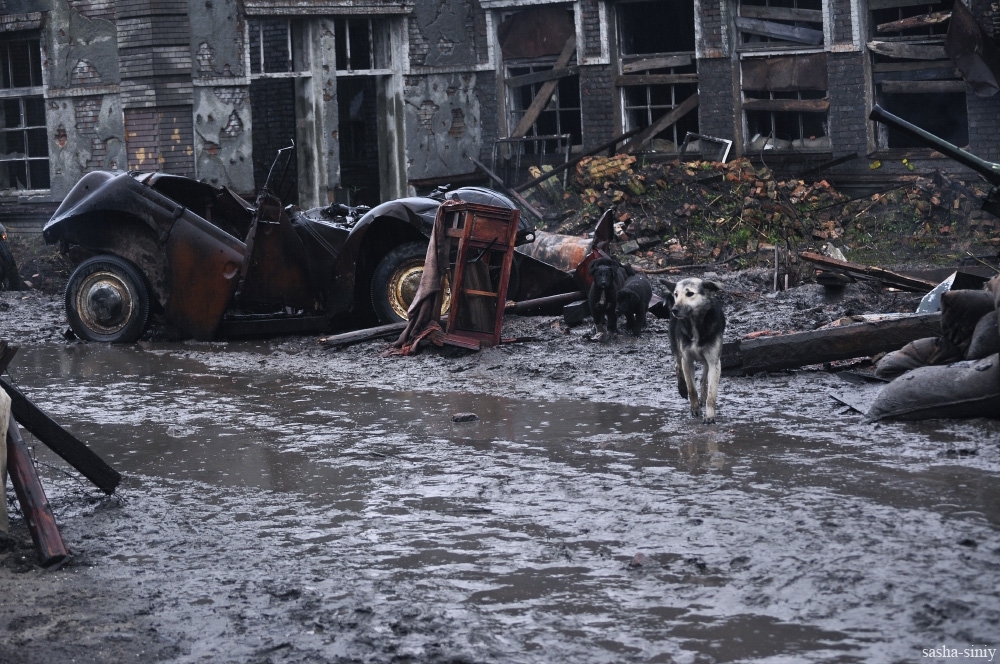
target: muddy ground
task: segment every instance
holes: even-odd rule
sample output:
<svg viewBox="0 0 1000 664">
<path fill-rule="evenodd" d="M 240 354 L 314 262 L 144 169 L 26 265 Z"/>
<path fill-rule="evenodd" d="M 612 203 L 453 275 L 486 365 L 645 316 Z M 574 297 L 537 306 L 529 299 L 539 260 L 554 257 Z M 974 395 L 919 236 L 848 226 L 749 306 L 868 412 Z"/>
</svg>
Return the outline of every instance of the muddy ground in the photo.
<svg viewBox="0 0 1000 664">
<path fill-rule="evenodd" d="M 14 510 L 12 535 L 0 538 L 0 663 L 111 662 L 890 662 L 943 661 L 927 648 L 1000 648 L 1000 422 L 982 421 L 869 424 L 830 393 L 871 400 L 879 385 L 863 380 L 867 364 L 722 379 L 717 425 L 702 426 L 676 394 L 665 322 L 651 318 L 646 333 L 599 344 L 589 339 L 589 324 L 570 328 L 558 317 L 510 317 L 504 335 L 531 339 L 476 353 L 426 351 L 412 357 L 386 357 L 384 340 L 331 350 L 313 336 L 222 344 L 147 340 L 125 348 L 67 340 L 61 298 L 55 289 L 0 293 L 0 336 L 22 346 L 9 375 L 30 397 L 124 474 L 118 493 L 107 498 L 29 436 L 46 489 L 73 558 L 57 571 L 38 568 L 25 525 Z M 771 294 L 768 271 L 715 274 L 726 285 L 727 341 L 756 330 L 810 330 L 849 314 L 914 310 L 918 298 L 854 284 L 835 296 L 813 283 Z M 476 412 L 476 422 L 454 423 L 453 414 Z"/>
</svg>

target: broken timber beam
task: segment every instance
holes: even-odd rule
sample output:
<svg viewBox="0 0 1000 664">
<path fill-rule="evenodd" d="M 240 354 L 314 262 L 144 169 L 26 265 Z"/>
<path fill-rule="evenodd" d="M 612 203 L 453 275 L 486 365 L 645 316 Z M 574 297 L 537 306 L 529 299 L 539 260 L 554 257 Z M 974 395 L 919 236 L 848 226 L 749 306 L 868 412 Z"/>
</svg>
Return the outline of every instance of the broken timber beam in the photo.
<svg viewBox="0 0 1000 664">
<path fill-rule="evenodd" d="M 879 320 L 803 332 L 725 343 L 723 350 L 723 370 L 729 373 L 749 374 L 798 368 L 804 366 L 872 356 L 896 350 L 917 339 L 940 336 L 940 312 L 926 314 L 916 314 L 902 318 Z"/>
<path fill-rule="evenodd" d="M 361 329 L 330 336 L 320 339 L 320 343 L 327 347 L 340 347 L 391 336 L 398 336 L 406 327 L 407 321 L 374 327 Z"/>
<path fill-rule="evenodd" d="M 510 133 L 509 138 L 519 138 L 524 137 L 548 102 L 558 86 L 559 80 L 553 80 L 544 83 L 514 130 Z M 566 68 L 576 49 L 576 40 L 575 35 L 568 38 L 553 68 L 556 70 Z"/>
<path fill-rule="evenodd" d="M 928 292 L 937 286 L 935 282 L 903 275 L 881 268 L 862 265 L 839 260 L 810 252 L 803 252 L 799 254 L 802 259 L 830 269 L 858 277 L 878 280 L 886 285 L 911 292 L 922 293 Z"/>
<path fill-rule="evenodd" d="M 697 91 L 668 113 L 662 116 L 622 148 L 626 154 L 633 154 L 650 141 L 659 133 L 675 123 L 688 113 L 695 109 L 699 104 L 699 95 Z"/>
<path fill-rule="evenodd" d="M 40 481 L 32 463 L 28 450 L 21 436 L 14 418 L 10 415 L 6 438 L 7 452 L 10 478 L 40 558 L 41 566 L 47 567 L 61 561 L 70 555 L 59 530 Z"/>
<path fill-rule="evenodd" d="M 53 420 L 36 406 L 17 388 L 0 376 L 0 387 L 6 391 L 11 399 L 11 411 L 14 418 L 27 430 L 109 496 L 114 492 L 122 476 L 83 443 Z"/>
</svg>

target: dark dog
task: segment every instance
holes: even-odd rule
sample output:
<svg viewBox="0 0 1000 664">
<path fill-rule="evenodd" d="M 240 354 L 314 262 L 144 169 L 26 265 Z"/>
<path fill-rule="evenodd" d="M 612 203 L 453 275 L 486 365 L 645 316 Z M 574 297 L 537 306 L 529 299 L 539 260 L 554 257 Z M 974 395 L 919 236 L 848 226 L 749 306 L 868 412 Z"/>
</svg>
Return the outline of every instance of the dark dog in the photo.
<svg viewBox="0 0 1000 664">
<path fill-rule="evenodd" d="M 671 304 L 669 332 L 670 343 L 677 367 L 678 389 L 681 396 L 689 399 L 691 414 L 700 417 L 704 406 L 703 424 L 715 423 L 715 409 L 721 369 L 721 357 L 725 319 L 722 305 L 716 297 L 721 288 L 718 283 L 695 278 L 687 278 L 675 283 L 661 282 L 671 290 L 666 297 Z M 703 364 L 700 399 L 695 380 L 695 361 Z"/>
<path fill-rule="evenodd" d="M 646 317 L 650 301 L 652 297 L 652 287 L 647 277 L 641 273 L 634 273 L 627 278 L 617 295 L 616 316 L 624 316 L 626 328 L 631 330 L 634 336 L 639 336 L 641 331 L 645 328 Z"/>
<path fill-rule="evenodd" d="M 627 276 L 626 268 L 618 261 L 612 258 L 599 258 L 590 263 L 589 272 L 593 280 L 588 299 L 590 310 L 595 326 L 599 331 L 606 321 L 608 329 L 613 333 L 617 334 L 617 316 L 616 312 L 618 292 L 624 286 Z"/>
</svg>

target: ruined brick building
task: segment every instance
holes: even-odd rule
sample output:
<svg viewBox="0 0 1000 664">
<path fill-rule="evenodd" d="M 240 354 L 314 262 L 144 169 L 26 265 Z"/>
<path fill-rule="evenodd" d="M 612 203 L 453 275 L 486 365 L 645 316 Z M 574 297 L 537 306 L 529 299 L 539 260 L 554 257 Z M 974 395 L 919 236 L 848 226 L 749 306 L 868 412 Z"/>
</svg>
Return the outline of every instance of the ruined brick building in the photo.
<svg viewBox="0 0 1000 664">
<path fill-rule="evenodd" d="M 305 207 L 337 200 L 371 204 L 443 183 L 483 181 L 470 155 L 501 172 L 541 156 L 555 162 L 595 149 L 631 132 L 627 149 L 670 156 L 690 137 L 689 149 L 708 158 L 754 154 L 793 170 L 825 166 L 824 174 L 847 181 L 873 177 L 870 166 L 876 157 L 884 165 L 878 177 L 925 160 L 955 167 L 911 140 L 866 120 L 873 102 L 985 158 L 1000 162 L 1000 112 L 994 39 L 1000 31 L 997 2 L 977 0 L 965 5 L 927 0 L 296 0 L 0 0 L 0 98 L 0 212 L 10 224 L 52 207 L 84 173 L 96 169 L 165 170 L 251 193 L 259 186 L 277 149 L 296 142 L 292 197 Z M 983 53 L 970 65 L 956 68 L 955 42 Z M 951 35 L 961 13 L 964 31 Z"/>
</svg>

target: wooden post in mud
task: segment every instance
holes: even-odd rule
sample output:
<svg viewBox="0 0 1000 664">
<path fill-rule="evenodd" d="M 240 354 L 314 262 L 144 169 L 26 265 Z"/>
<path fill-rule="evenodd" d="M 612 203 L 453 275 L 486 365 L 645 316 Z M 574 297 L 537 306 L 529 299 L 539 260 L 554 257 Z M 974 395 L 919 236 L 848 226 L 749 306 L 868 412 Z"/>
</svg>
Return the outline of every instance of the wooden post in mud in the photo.
<svg viewBox="0 0 1000 664">
<path fill-rule="evenodd" d="M 109 495 L 113 493 L 121 479 L 121 475 L 83 443 L 53 420 L 30 401 L 19 389 L 0 377 L 0 389 L 4 389 L 11 398 L 11 409 L 14 417 L 29 431 L 48 447 L 81 473 L 96 486 Z"/>
<path fill-rule="evenodd" d="M 11 480 L 40 557 L 40 563 L 44 567 L 57 563 L 69 556 L 69 552 L 61 535 L 39 479 L 13 416 L 9 416 L 6 442 Z"/>
</svg>

